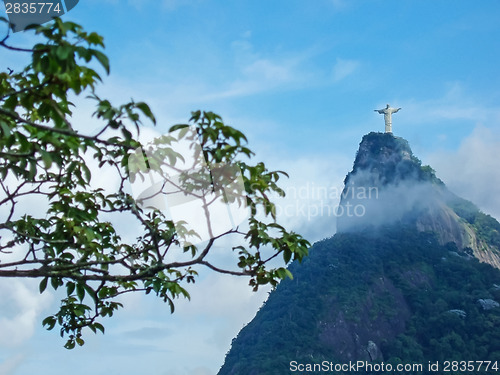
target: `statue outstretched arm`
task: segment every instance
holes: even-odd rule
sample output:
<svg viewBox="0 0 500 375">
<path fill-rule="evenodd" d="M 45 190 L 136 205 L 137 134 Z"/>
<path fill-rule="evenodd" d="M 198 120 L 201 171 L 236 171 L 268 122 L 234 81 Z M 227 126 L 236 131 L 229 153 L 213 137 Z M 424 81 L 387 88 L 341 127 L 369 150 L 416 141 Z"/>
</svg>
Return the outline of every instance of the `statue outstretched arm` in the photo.
<svg viewBox="0 0 500 375">
<path fill-rule="evenodd" d="M 377 113 L 383 114 L 384 113 L 384 109 L 379 110 L 375 109 L 374 111 L 379 112 Z"/>
</svg>

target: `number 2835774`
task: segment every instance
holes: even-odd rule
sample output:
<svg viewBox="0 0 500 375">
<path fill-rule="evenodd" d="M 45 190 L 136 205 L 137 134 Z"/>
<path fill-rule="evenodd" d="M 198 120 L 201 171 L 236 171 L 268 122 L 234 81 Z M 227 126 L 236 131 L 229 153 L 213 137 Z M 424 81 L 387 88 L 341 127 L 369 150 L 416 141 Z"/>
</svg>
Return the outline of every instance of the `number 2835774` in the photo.
<svg viewBox="0 0 500 375">
<path fill-rule="evenodd" d="M 6 2 L 5 5 L 7 14 L 30 14 L 55 13 L 60 13 L 65 11 L 61 7 L 59 2 L 55 3 L 51 2 L 36 2 L 12 3 Z"/>
</svg>

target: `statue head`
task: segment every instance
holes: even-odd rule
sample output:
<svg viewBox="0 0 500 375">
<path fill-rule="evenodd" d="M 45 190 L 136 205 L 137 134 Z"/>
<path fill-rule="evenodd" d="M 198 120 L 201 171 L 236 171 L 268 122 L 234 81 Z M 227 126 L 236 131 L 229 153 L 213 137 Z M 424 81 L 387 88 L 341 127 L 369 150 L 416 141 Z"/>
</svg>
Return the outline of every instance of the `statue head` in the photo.
<svg viewBox="0 0 500 375">
<path fill-rule="evenodd" d="M 386 109 L 387 109 L 391 106 L 389 104 L 386 104 Z"/>
</svg>

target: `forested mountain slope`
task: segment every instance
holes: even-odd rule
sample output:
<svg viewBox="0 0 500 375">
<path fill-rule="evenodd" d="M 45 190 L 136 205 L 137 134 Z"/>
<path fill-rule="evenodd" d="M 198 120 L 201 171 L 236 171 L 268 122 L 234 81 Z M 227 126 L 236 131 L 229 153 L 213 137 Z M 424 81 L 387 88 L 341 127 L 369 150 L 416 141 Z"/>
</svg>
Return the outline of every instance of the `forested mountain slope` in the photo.
<svg viewBox="0 0 500 375">
<path fill-rule="evenodd" d="M 426 367 L 429 361 L 489 361 L 500 361 L 500 272 L 499 268 L 500 225 L 494 218 L 481 212 L 471 203 L 452 194 L 429 166 L 423 167 L 404 139 L 381 133 L 370 133 L 363 138 L 351 172 L 347 175 L 340 206 L 345 214 L 338 218 L 338 233 L 333 237 L 316 243 L 302 264 L 294 263 L 289 267 L 295 278 L 281 282 L 249 324 L 243 328 L 233 342 L 219 375 L 278 375 L 294 373 L 294 364 L 346 363 L 360 360 L 369 363 L 420 363 L 426 366 L 418 374 L 432 373 Z M 361 207 L 347 215 L 348 208 Z M 482 371 L 470 371 L 466 373 L 486 373 Z"/>
</svg>

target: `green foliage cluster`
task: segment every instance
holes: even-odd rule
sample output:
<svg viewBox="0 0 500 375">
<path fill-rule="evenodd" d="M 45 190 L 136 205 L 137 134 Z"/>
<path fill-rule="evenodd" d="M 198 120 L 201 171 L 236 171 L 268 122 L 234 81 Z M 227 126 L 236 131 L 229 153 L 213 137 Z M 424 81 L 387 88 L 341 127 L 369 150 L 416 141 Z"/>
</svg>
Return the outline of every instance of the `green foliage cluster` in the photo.
<svg viewBox="0 0 500 375">
<path fill-rule="evenodd" d="M 386 227 L 375 233 L 341 233 L 315 244 L 301 266 L 293 262 L 289 268 L 295 279 L 281 282 L 255 317 L 235 338 L 219 375 L 276 374 L 288 373 L 290 360 L 305 363 L 319 363 L 323 360 L 346 363 L 346 352 L 342 355 L 325 338 L 327 325 L 342 325 L 339 314 L 349 327 L 351 335 L 374 338 L 382 352 L 385 363 L 425 363 L 438 360 L 498 360 L 500 356 L 500 308 L 483 310 L 477 299 L 500 299 L 500 293 L 494 285 L 500 283 L 500 271 L 458 252 L 454 243 L 440 246 L 433 234 L 418 232 L 411 227 Z M 388 329 L 382 337 L 377 336 L 376 331 L 384 330 L 383 322 L 402 327 L 399 331 Z M 386 290 L 377 292 L 380 281 L 394 286 L 395 291 Z M 464 310 L 464 317 L 450 310 Z M 353 360 L 357 354 L 353 352 Z"/>
<path fill-rule="evenodd" d="M 249 277 L 250 286 L 255 290 L 262 284 L 276 285 L 278 281 L 292 275 L 285 267 L 269 267 L 269 261 L 280 255 L 285 263 L 303 258 L 308 252 L 309 243 L 300 235 L 287 229 L 276 222 L 274 204 L 268 197 L 285 194 L 277 183 L 284 172 L 268 170 L 264 163 L 251 164 L 248 160 L 253 154 L 247 146 L 244 134 L 223 122 L 221 117 L 211 112 L 194 111 L 189 122 L 196 127 L 204 155 L 208 163 L 232 163 L 240 167 L 250 214 L 245 231 L 234 228 L 200 245 L 182 246 L 177 227 L 159 210 L 143 210 L 126 187 L 131 175 L 128 162 L 130 155 L 141 146 L 138 137 L 144 119 L 157 123 L 147 103 L 131 101 L 117 107 L 97 95 L 96 88 L 101 78 L 95 69 L 100 66 L 109 74 L 110 64 L 103 50 L 103 38 L 96 33 L 88 33 L 80 25 L 55 19 L 53 23 L 33 29 L 40 43 L 28 49 L 11 46 L 8 42 L 9 34 L 0 41 L 0 48 L 31 55 L 31 62 L 21 71 L 0 72 L 0 203 L 2 215 L 0 221 L 0 277 L 23 277 L 39 279 L 41 294 L 49 287 L 65 290 L 59 311 L 45 319 L 43 323 L 49 330 L 59 325 L 61 336 L 68 338 L 65 347 L 71 349 L 84 343 L 82 336 L 84 328 L 104 332 L 102 318 L 112 316 L 122 305 L 118 297 L 128 292 L 153 293 L 169 304 L 173 313 L 175 297 L 189 298 L 187 284 L 194 283 L 198 267 L 207 267 L 217 272 Z M 74 129 L 71 123 L 74 105 L 69 98 L 85 95 L 95 106 L 94 118 L 103 124 L 95 134 L 84 134 Z M 235 253 L 234 269 L 221 269 L 206 259 L 216 239 L 231 234 L 239 246 L 227 249 Z M 118 187 L 113 192 L 94 185 L 96 170 L 89 167 L 89 161 L 115 174 Z M 141 230 L 138 238 L 128 240 L 111 222 L 118 217 Z M 27 203 L 37 201 L 37 210 L 27 211 Z M 159 149 L 166 156 L 176 155 L 172 149 Z"/>
</svg>

